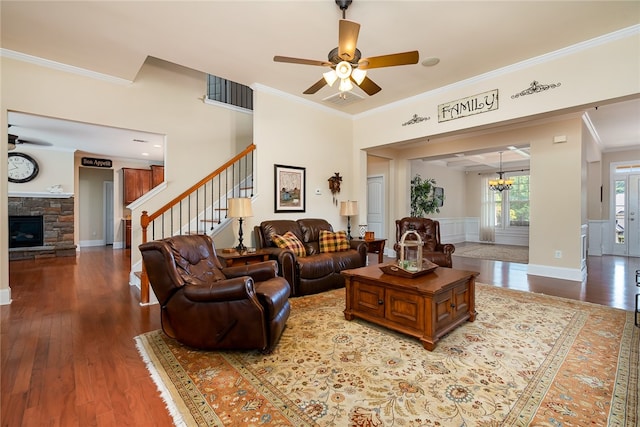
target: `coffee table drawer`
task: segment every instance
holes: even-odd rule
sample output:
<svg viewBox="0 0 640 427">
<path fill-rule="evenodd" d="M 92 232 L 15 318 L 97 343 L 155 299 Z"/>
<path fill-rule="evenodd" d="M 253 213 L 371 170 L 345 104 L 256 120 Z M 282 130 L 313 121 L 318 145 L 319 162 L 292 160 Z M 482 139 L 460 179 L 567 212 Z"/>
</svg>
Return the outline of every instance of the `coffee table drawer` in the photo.
<svg viewBox="0 0 640 427">
<path fill-rule="evenodd" d="M 354 290 L 354 310 L 358 311 L 358 312 L 370 314 L 382 318 L 384 315 L 384 289 L 378 286 L 370 285 L 362 283 L 356 283 Z"/>
<path fill-rule="evenodd" d="M 391 289 L 387 289 L 385 297 L 385 318 L 399 325 L 420 331 L 423 327 L 424 321 L 424 299 L 419 295 Z"/>
</svg>

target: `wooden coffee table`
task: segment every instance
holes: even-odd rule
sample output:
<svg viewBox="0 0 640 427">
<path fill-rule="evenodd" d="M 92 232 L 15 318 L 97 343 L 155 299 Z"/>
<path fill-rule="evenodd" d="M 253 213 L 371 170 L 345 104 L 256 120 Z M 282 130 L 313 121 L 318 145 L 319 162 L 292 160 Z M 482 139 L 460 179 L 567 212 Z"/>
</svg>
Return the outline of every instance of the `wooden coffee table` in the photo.
<svg viewBox="0 0 640 427">
<path fill-rule="evenodd" d="M 427 274 L 413 278 L 406 278 L 383 273 L 377 265 L 341 271 L 346 280 L 346 307 L 344 314 L 347 320 L 359 318 L 420 339 L 425 349 L 432 351 L 441 337 L 466 321 L 474 321 L 476 316 L 475 307 L 475 278 L 480 273 L 440 267 Z"/>
</svg>

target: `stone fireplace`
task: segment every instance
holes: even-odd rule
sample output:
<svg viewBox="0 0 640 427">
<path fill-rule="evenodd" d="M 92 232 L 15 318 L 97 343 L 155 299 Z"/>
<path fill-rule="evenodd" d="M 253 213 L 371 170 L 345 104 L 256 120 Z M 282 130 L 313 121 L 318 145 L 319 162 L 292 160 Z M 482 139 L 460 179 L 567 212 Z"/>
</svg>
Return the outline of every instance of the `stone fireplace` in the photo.
<svg viewBox="0 0 640 427">
<path fill-rule="evenodd" d="M 74 196 L 56 197 L 50 197 L 44 196 L 32 196 L 9 197 L 8 202 L 8 214 L 11 219 L 23 219 L 23 223 L 31 225 L 21 225 L 26 228 L 22 230 L 23 234 L 31 235 L 38 234 L 36 223 L 41 217 L 42 233 L 40 245 L 35 245 L 32 238 L 28 245 L 23 238 L 21 244 L 15 245 L 10 242 L 9 255 L 9 260 L 29 259 L 49 257 L 70 256 L 76 256 L 76 246 L 74 242 Z M 10 222 L 14 228 L 15 234 L 19 232 L 14 222 Z M 13 238 L 12 229 L 10 229 L 10 238 Z"/>
</svg>

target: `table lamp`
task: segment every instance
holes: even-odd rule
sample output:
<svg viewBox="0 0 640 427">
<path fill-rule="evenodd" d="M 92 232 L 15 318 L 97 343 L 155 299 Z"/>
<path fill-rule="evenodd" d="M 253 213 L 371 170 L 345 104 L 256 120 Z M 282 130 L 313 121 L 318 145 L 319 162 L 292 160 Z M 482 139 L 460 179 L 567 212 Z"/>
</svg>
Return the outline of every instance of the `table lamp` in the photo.
<svg viewBox="0 0 640 427">
<path fill-rule="evenodd" d="M 232 198 L 228 200 L 228 211 L 227 216 L 230 218 L 239 218 L 239 244 L 234 248 L 239 252 L 243 252 L 247 250 L 243 243 L 243 234 L 242 225 L 244 218 L 253 216 L 251 200 L 250 198 Z"/>
<path fill-rule="evenodd" d="M 347 237 L 350 241 L 352 238 L 350 232 L 350 217 L 358 214 L 358 208 L 357 201 L 347 201 L 345 202 L 341 202 L 340 209 L 340 216 L 347 216 Z"/>
</svg>

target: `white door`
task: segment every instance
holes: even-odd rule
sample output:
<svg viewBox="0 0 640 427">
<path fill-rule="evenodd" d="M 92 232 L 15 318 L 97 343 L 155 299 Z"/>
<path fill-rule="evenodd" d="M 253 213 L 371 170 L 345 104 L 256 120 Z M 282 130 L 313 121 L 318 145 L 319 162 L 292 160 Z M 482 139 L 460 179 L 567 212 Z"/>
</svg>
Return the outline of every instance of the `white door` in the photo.
<svg viewBox="0 0 640 427">
<path fill-rule="evenodd" d="M 384 212 L 385 200 L 384 183 L 384 176 L 372 176 L 367 178 L 367 230 L 374 232 L 376 238 L 386 238 L 384 225 L 385 223 Z"/>
<path fill-rule="evenodd" d="M 631 256 L 640 256 L 640 175 L 630 175 L 628 183 L 629 188 L 628 207 L 628 213 L 627 217 L 628 231 L 627 235 L 628 239 L 628 254 Z"/>
<path fill-rule="evenodd" d="M 113 183 L 112 181 L 103 181 L 104 213 L 104 227 L 105 245 L 113 245 L 114 237 L 114 216 Z"/>
</svg>

